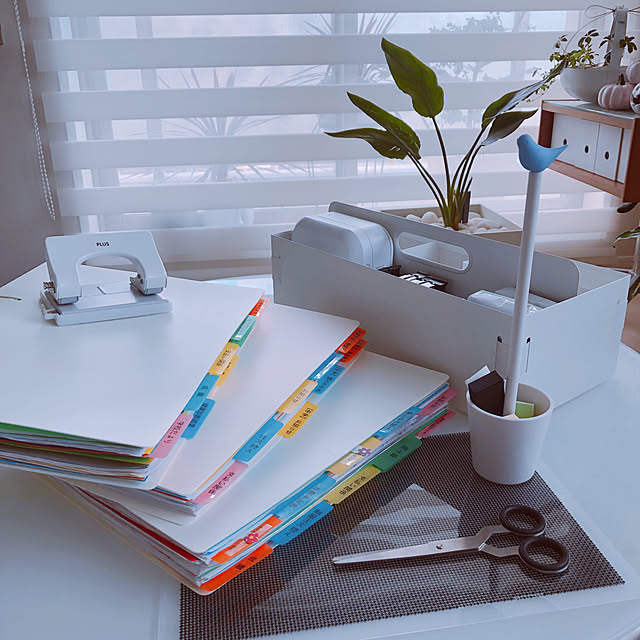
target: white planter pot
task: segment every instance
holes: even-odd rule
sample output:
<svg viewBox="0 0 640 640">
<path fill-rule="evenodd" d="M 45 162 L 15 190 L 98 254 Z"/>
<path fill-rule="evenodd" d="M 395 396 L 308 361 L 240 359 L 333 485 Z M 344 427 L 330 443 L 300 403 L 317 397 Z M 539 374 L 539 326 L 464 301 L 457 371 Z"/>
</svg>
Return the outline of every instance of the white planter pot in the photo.
<svg viewBox="0 0 640 640">
<path fill-rule="evenodd" d="M 568 68 L 563 70 L 560 76 L 561 83 L 564 89 L 572 96 L 577 99 L 585 102 L 597 104 L 597 100 L 599 91 L 604 85 L 615 83 L 620 75 L 626 67 L 612 66 L 588 68 Z"/>
<path fill-rule="evenodd" d="M 479 204 L 472 204 L 470 207 L 470 212 L 478 213 L 482 218 L 500 223 L 499 224 L 506 229 L 494 230 L 480 230 L 474 234 L 478 236 L 507 243 L 518 246 L 520 245 L 522 231 L 520 227 L 499 214 L 484 206 Z M 420 217 L 428 211 L 438 212 L 437 207 L 423 207 L 421 208 L 404 208 L 385 210 L 383 211 L 402 217 L 406 217 L 410 214 Z"/>
</svg>

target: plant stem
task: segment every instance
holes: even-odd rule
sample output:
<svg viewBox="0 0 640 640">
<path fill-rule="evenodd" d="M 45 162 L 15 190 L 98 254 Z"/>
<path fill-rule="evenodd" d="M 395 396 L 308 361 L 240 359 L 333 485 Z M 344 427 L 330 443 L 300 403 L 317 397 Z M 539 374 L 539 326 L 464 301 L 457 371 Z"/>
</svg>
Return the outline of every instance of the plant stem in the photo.
<svg viewBox="0 0 640 640">
<path fill-rule="evenodd" d="M 450 193 L 451 186 L 450 173 L 447 155 L 446 150 L 441 132 L 436 120 L 435 115 L 432 119 L 434 126 L 438 139 L 440 146 L 443 158 L 446 178 L 447 189 L 447 193 Z"/>
<path fill-rule="evenodd" d="M 435 180 L 427 171 L 417 158 L 410 152 L 408 152 L 408 156 L 414 164 L 434 195 L 439 206 L 443 214 L 446 207 L 444 195 L 437 184 Z"/>
</svg>

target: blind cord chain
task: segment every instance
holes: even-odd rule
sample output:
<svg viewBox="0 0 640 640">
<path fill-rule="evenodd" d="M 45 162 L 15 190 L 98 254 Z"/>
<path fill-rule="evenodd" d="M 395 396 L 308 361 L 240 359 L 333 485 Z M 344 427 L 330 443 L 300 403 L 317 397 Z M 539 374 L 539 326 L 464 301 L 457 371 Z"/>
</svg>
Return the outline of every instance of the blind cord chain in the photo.
<svg viewBox="0 0 640 640">
<path fill-rule="evenodd" d="M 27 59 L 25 43 L 22 28 L 18 4 L 18 0 L 13 0 L 18 32 L 25 72 L 28 93 L 31 109 L 34 128 L 37 154 L 39 167 L 45 202 L 49 215 L 52 220 L 56 220 L 56 212 L 54 199 L 49 181 L 43 147 L 34 99 Z"/>
</svg>

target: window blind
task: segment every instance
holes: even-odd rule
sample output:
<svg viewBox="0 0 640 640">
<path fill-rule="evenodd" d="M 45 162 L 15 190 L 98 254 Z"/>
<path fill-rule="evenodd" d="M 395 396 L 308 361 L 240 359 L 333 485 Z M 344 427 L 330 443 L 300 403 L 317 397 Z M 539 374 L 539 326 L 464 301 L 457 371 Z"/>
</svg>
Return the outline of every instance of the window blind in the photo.
<svg viewBox="0 0 640 640">
<path fill-rule="evenodd" d="M 462 157 L 475 137 L 483 109 L 500 95 L 530 83 L 534 68 L 546 68 L 555 40 L 579 27 L 587 3 L 582 0 L 486 0 L 480 3 L 469 0 L 269 0 L 93 0 L 26 0 L 27 14 L 36 31 L 34 50 L 37 71 L 51 89 L 42 94 L 60 215 L 82 221 L 82 229 L 152 228 L 166 260 L 184 264 L 208 261 L 213 247 L 219 260 L 264 260 L 268 255 L 270 233 L 289 226 L 303 214 L 324 210 L 333 199 L 380 208 L 430 204 L 428 190 L 409 161 L 382 160 L 365 141 L 331 139 L 322 132 L 371 125 L 348 100 L 346 91 L 357 93 L 406 119 L 420 134 L 425 164 L 438 179 L 444 177 L 435 134 L 429 124 L 411 112 L 410 99 L 393 85 L 380 46 L 382 36 L 410 50 L 434 69 L 445 92 L 445 111 L 439 119 L 447 149 L 454 162 Z M 610 250 L 610 239 L 625 223 L 613 214 L 612 201 L 592 188 L 549 171 L 544 176 L 540 241 L 559 251 L 579 253 L 586 242 L 593 252 Z M 517 221 L 524 204 L 527 176 L 517 163 L 513 136 L 486 148 L 475 163 L 472 198 Z M 534 117 L 519 130 L 536 136 L 538 122 Z M 544 97 L 565 97 L 559 82 Z"/>
</svg>

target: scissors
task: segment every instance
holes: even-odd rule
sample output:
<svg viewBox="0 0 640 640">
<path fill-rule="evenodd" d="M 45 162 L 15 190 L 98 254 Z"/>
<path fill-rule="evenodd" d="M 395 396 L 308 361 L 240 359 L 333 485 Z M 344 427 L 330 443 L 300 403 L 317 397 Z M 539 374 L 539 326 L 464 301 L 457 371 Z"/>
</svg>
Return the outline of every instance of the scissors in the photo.
<svg viewBox="0 0 640 640">
<path fill-rule="evenodd" d="M 492 525 L 484 527 L 475 535 L 431 542 L 424 544 L 379 551 L 338 556 L 333 558 L 333 564 L 347 564 L 416 557 L 433 556 L 474 551 L 480 551 L 498 557 L 518 556 L 523 563 L 536 571 L 546 574 L 558 574 L 564 572 L 569 564 L 569 553 L 567 547 L 559 541 L 544 536 L 546 522 L 543 515 L 534 508 L 523 505 L 512 505 L 504 508 L 499 514 L 500 525 Z M 496 547 L 487 543 L 492 536 L 500 533 L 512 533 L 524 538 L 519 545 L 504 547 Z M 555 561 L 543 562 L 535 558 L 536 551 L 545 558 L 553 557 Z"/>
</svg>

